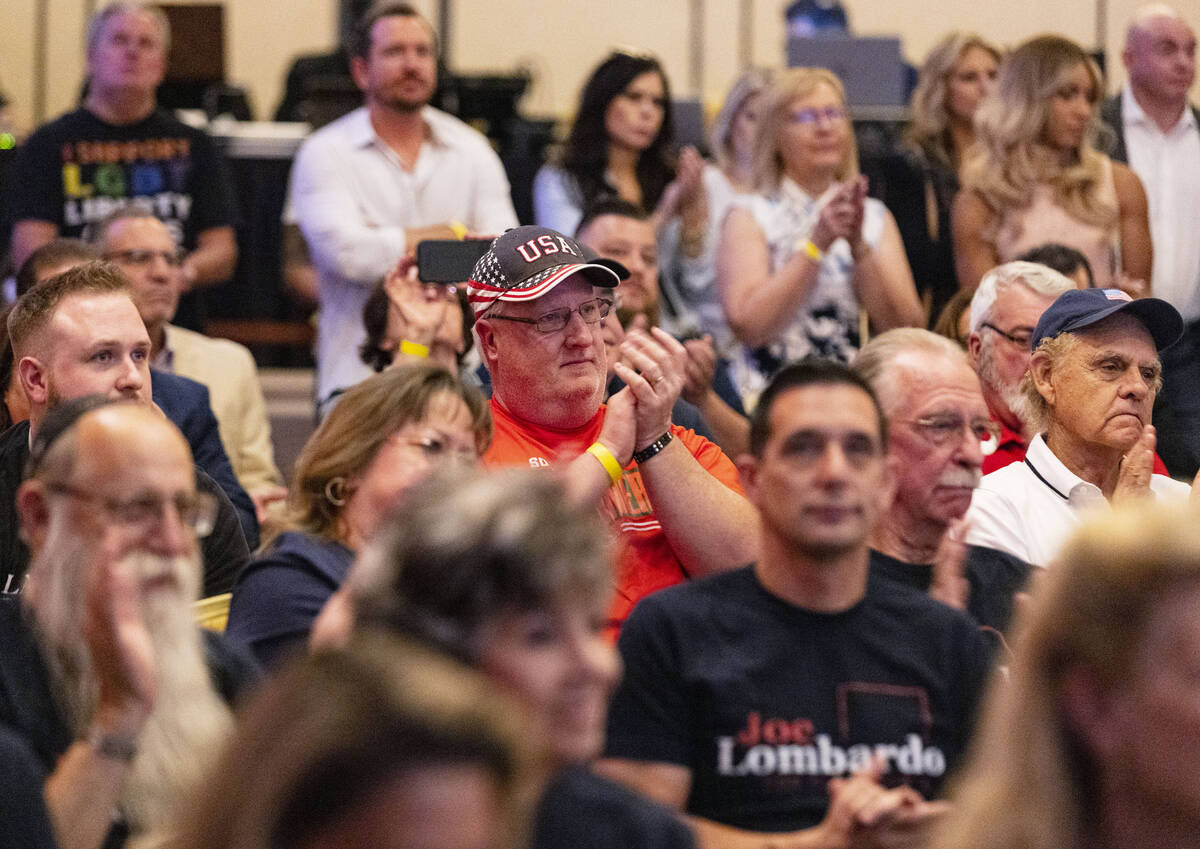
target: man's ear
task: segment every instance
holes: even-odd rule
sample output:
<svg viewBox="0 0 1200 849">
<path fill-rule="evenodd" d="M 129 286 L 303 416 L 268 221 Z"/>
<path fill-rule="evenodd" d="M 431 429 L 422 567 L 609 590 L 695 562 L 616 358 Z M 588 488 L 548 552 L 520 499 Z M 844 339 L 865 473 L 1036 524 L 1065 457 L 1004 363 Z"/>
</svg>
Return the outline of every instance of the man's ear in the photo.
<svg viewBox="0 0 1200 849">
<path fill-rule="evenodd" d="M 1030 361 L 1029 372 L 1039 393 L 1043 396 L 1047 404 L 1053 404 L 1055 400 L 1055 391 L 1051 380 L 1052 366 L 1049 357 L 1043 352 L 1035 351 Z"/>
<path fill-rule="evenodd" d="M 29 479 L 21 484 L 15 496 L 15 504 L 20 521 L 21 537 L 31 549 L 38 550 L 46 534 L 50 519 L 46 487 L 42 482 L 36 479 Z"/>
<path fill-rule="evenodd" d="M 368 86 L 368 68 L 366 60 L 357 56 L 353 56 L 350 61 L 350 69 L 354 80 L 358 88 L 365 92 Z"/>
<path fill-rule="evenodd" d="M 968 360 L 971 368 L 977 372 L 979 371 L 979 356 L 982 345 L 982 339 L 978 330 L 970 333 L 968 338 L 967 349 Z"/>
<path fill-rule="evenodd" d="M 1065 674 L 1061 695 L 1061 708 L 1067 724 L 1082 742 L 1093 757 L 1104 758 L 1110 754 L 1120 735 L 1124 733 L 1124 725 L 1114 719 L 1111 709 L 1111 697 L 1091 670 L 1076 667 Z"/>
<path fill-rule="evenodd" d="M 40 360 L 31 356 L 21 357 L 16 367 L 17 377 L 24 392 L 30 403 L 43 406 L 48 404 L 49 391 L 46 381 L 46 369 Z"/>
<path fill-rule="evenodd" d="M 753 504 L 757 504 L 755 496 L 757 488 L 757 477 L 759 469 L 758 459 L 751 454 L 747 453 L 738 456 L 736 461 L 740 482 L 748 500 Z"/>
<path fill-rule="evenodd" d="M 489 372 L 494 372 L 493 364 L 499 359 L 498 348 L 493 326 L 488 318 L 481 318 L 476 320 L 473 328 L 483 361 Z"/>
</svg>

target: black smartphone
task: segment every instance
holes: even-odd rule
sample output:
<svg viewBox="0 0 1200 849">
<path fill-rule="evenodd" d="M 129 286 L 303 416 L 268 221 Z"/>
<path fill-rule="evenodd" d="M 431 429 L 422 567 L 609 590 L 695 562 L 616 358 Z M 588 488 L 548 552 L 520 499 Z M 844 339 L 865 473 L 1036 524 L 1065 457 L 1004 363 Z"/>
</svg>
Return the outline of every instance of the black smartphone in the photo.
<svg viewBox="0 0 1200 849">
<path fill-rule="evenodd" d="M 469 279 L 476 263 L 488 249 L 491 243 L 490 239 L 468 239 L 464 240 L 424 240 L 417 244 L 417 259 L 418 279 L 425 283 L 446 284 L 456 284 L 465 282 Z"/>
</svg>

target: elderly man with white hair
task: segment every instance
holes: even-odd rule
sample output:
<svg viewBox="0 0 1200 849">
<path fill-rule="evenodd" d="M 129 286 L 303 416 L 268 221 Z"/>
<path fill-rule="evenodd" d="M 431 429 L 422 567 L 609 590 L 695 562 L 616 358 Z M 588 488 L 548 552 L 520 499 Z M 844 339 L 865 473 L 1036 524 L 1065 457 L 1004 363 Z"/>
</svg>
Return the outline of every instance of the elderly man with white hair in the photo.
<svg viewBox="0 0 1200 849">
<path fill-rule="evenodd" d="M 1163 380 L 1159 352 L 1178 340 L 1183 331 L 1181 315 L 1169 303 L 1152 297 L 1134 300 L 1119 289 L 1088 289 L 1065 292 L 1042 314 L 1032 335 L 1030 366 L 1022 386 L 1036 430 L 1024 459 L 984 477 L 968 512 L 968 542 L 1003 550 L 1036 565 L 1047 566 L 1082 515 L 1126 499 L 1187 497 L 1189 486 L 1153 471 L 1156 432 L 1151 422 L 1154 400 Z"/>
<path fill-rule="evenodd" d="M 1014 261 L 997 266 L 984 275 L 971 302 L 968 353 L 970 363 L 978 375 L 983 395 L 991 417 L 1001 428 L 996 449 L 984 459 L 983 470 L 985 474 L 1022 459 L 1033 433 L 1027 403 L 1020 390 L 1021 380 L 1027 370 L 1031 353 L 1030 338 L 1041 315 L 1060 294 L 1076 287 L 1069 278 L 1041 264 L 1022 261 Z"/>
</svg>

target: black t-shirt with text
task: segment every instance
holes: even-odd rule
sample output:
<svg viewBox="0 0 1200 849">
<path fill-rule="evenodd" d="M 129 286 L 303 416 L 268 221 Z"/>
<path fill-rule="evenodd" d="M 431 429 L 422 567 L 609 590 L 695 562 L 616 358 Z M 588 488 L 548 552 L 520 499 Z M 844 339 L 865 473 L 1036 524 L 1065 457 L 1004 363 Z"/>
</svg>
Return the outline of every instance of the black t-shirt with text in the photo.
<svg viewBox="0 0 1200 849">
<path fill-rule="evenodd" d="M 609 712 L 607 756 L 687 766 L 693 777 L 687 812 L 743 829 L 778 833 L 817 825 L 828 807 L 827 781 L 865 767 L 875 755 L 886 759 L 885 785 L 908 784 L 930 798 L 939 794 L 945 777 L 963 753 L 991 661 L 989 646 L 969 617 L 906 587 L 870 578 L 866 596 L 849 610 L 834 614 L 815 613 L 787 603 L 761 587 L 752 566 L 660 591 L 642 600 L 625 624 L 619 642 L 626 672 Z"/>
</svg>

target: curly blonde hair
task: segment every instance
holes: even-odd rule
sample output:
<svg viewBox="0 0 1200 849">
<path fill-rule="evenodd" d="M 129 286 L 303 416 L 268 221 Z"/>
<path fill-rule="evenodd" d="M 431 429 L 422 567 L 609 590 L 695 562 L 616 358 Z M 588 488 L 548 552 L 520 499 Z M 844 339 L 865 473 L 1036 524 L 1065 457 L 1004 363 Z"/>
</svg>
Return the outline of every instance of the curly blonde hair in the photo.
<svg viewBox="0 0 1200 849">
<path fill-rule="evenodd" d="M 1003 60 L 1000 49 L 974 32 L 952 31 L 945 36 L 930 50 L 920 71 L 917 85 L 911 97 L 911 122 L 905 133 L 905 141 L 913 148 L 930 156 L 949 169 L 954 167 L 949 132 L 951 119 L 946 107 L 948 83 L 958 63 L 969 49 L 978 48 L 990 54 L 998 64 Z"/>
<path fill-rule="evenodd" d="M 772 192 L 777 188 L 783 175 L 783 162 L 779 147 L 784 128 L 790 119 L 789 109 L 794 100 L 809 96 L 819 85 L 825 84 L 833 90 L 844 108 L 845 98 L 843 85 L 837 75 L 825 68 L 789 68 L 778 73 L 764 93 L 765 101 L 754 147 L 753 168 L 753 181 L 755 189 L 761 192 Z M 843 181 L 858 175 L 858 159 L 854 133 L 849 131 L 846 151 L 835 175 L 836 180 Z"/>
<path fill-rule="evenodd" d="M 1051 102 L 1067 74 L 1081 64 L 1086 68 L 1091 82 L 1093 105 L 1102 94 L 1102 77 L 1093 59 L 1077 44 L 1060 36 L 1046 35 L 1029 40 L 1018 47 L 1003 62 L 995 89 L 976 112 L 976 143 L 963 168 L 963 188 L 977 192 L 995 212 L 1029 205 L 1035 185 L 1050 184 L 1055 201 L 1073 216 L 1089 224 L 1108 228 L 1117 220 L 1117 207 L 1099 197 L 1105 173 L 1104 156 L 1094 148 L 1098 121 L 1094 110 L 1078 152 L 1066 166 L 1060 163 L 1057 153 L 1041 142 L 1048 123 Z"/>
</svg>

